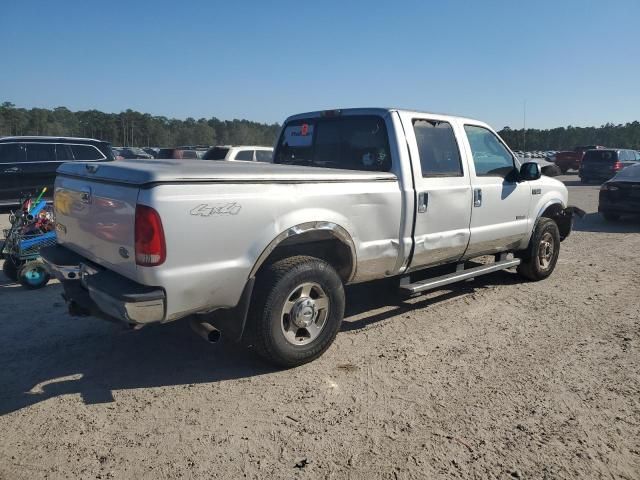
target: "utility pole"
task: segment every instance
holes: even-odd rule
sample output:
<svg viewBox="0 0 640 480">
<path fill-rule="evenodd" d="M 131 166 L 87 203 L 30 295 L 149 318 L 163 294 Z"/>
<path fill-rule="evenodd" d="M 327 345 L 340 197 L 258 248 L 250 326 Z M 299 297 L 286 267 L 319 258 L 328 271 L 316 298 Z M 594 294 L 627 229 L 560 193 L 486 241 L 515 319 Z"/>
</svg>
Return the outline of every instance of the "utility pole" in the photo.
<svg viewBox="0 0 640 480">
<path fill-rule="evenodd" d="M 523 113 L 523 151 L 526 151 L 526 99 L 524 100 Z"/>
</svg>

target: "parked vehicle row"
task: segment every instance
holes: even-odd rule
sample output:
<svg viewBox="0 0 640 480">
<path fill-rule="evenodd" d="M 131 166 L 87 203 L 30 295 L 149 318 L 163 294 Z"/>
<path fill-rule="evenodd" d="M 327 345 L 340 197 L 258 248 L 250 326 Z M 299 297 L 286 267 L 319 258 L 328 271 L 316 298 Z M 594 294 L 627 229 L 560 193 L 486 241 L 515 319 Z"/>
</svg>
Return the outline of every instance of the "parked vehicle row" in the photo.
<svg viewBox="0 0 640 480">
<path fill-rule="evenodd" d="M 267 360 L 282 366 L 294 366 L 316 359 L 330 346 L 339 330 L 345 309 L 344 285 L 385 278 L 394 279 L 402 294 L 411 295 L 514 266 L 525 280 L 541 280 L 554 272 L 562 240 L 569 236 L 574 208 L 568 206 L 568 191 L 562 182 L 543 176 L 536 162 L 521 163 L 489 125 L 472 119 L 404 110 L 371 108 L 306 113 L 289 117 L 284 124 L 270 165 L 257 162 L 204 162 L 200 160 L 153 162 L 125 160 L 90 169 L 84 164 L 68 163 L 60 167 L 55 187 L 58 245 L 40 253 L 63 284 L 70 313 L 116 319 L 137 327 L 189 318 L 196 333 L 214 342 L 222 334 L 255 347 Z M 470 262 L 484 255 L 495 256 L 493 264 Z"/>
</svg>

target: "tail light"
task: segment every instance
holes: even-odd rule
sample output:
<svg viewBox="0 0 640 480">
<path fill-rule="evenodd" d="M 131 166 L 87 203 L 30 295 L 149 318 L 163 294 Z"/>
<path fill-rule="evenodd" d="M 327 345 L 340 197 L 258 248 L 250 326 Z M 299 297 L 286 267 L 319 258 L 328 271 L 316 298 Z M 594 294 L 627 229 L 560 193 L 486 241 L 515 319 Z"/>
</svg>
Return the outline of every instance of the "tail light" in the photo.
<svg viewBox="0 0 640 480">
<path fill-rule="evenodd" d="M 136 264 L 142 266 L 157 266 L 163 264 L 166 258 L 166 246 L 163 228 L 160 216 L 156 210 L 148 206 L 137 204 L 135 214 L 135 250 Z"/>
<path fill-rule="evenodd" d="M 618 171 L 622 170 L 624 167 L 622 163 L 618 161 L 613 164 L 612 170 L 617 172 Z"/>
</svg>

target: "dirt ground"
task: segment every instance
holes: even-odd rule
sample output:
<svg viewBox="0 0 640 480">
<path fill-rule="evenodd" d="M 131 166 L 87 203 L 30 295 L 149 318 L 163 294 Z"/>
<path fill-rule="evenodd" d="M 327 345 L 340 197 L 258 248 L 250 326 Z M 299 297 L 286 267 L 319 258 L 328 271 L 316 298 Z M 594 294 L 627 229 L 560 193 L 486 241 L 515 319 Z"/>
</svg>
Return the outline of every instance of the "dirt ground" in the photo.
<svg viewBox="0 0 640 480">
<path fill-rule="evenodd" d="M 514 272 L 502 272 L 405 302 L 380 285 L 348 289 L 348 317 L 334 345 L 321 359 L 300 368 L 281 372 L 264 365 L 253 353 L 230 344 L 207 345 L 182 322 L 130 332 L 96 319 L 74 319 L 67 315 L 58 284 L 33 293 L 0 278 L 0 479 L 65 478 L 309 478 L 523 478 L 640 478 L 640 220 L 635 218 L 608 225 L 596 214 L 598 186 L 582 186 L 569 174 L 570 202 L 589 212 L 563 245 L 556 273 L 541 283 L 522 283 Z"/>
</svg>

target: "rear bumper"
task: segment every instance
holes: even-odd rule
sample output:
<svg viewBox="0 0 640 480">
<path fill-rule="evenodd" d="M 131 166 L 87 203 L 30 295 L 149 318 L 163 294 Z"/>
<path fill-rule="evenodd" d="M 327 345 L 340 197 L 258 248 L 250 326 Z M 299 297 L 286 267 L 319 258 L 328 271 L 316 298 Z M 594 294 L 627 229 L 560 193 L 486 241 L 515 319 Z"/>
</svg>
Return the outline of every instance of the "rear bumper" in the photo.
<svg viewBox="0 0 640 480">
<path fill-rule="evenodd" d="M 166 297 L 164 289 L 142 285 L 111 271 L 105 269 L 89 261 L 83 257 L 60 245 L 41 249 L 40 254 L 54 276 L 60 280 L 65 290 L 65 298 L 69 306 L 70 313 L 96 316 L 110 320 L 116 320 L 135 325 L 142 325 L 164 321 L 166 312 Z"/>
</svg>

